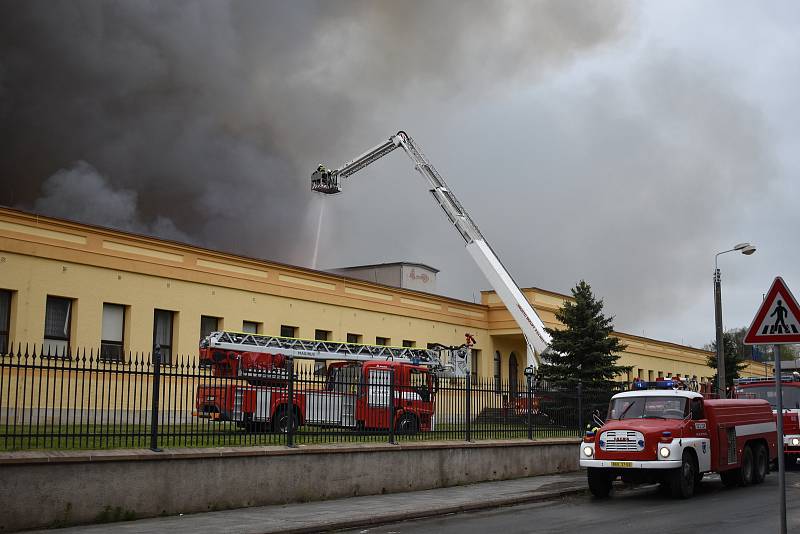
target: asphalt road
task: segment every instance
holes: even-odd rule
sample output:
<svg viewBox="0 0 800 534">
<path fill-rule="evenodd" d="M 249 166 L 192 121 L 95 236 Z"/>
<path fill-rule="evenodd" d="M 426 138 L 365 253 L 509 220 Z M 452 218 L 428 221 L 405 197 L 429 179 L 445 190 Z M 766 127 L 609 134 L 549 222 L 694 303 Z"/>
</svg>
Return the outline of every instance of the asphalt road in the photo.
<svg viewBox="0 0 800 534">
<path fill-rule="evenodd" d="M 693 499 L 682 501 L 660 494 L 655 486 L 617 489 L 612 499 L 598 500 L 588 495 L 575 496 L 558 501 L 545 502 L 396 523 L 373 528 L 352 530 L 347 532 L 366 534 L 401 534 L 424 533 L 482 534 L 495 532 L 505 534 L 528 533 L 570 533 L 619 534 L 623 532 L 653 534 L 663 533 L 720 532 L 727 534 L 770 534 L 778 531 L 778 478 L 776 473 L 771 473 L 763 484 L 744 488 L 725 489 L 717 476 L 706 476 Z M 790 472 L 786 474 L 788 532 L 800 532 L 800 473 Z"/>
</svg>

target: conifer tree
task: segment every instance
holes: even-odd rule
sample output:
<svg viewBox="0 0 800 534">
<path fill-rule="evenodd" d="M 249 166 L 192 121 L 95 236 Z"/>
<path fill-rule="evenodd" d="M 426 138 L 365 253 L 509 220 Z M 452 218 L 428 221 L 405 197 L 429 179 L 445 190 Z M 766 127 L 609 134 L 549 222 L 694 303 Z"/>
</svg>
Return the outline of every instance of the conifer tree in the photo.
<svg viewBox="0 0 800 534">
<path fill-rule="evenodd" d="M 623 373 L 629 371 L 631 367 L 617 365 L 618 355 L 627 347 L 617 338 L 610 335 L 613 330 L 613 317 L 606 317 L 603 313 L 603 300 L 595 298 L 589 284 L 582 280 L 571 290 L 575 302 L 567 300 L 554 316 L 564 325 L 563 329 L 546 329 L 552 337 L 551 350 L 544 354 L 540 372 L 541 378 L 553 383 L 570 386 L 576 386 L 579 380 L 585 385 L 609 387 Z"/>
</svg>

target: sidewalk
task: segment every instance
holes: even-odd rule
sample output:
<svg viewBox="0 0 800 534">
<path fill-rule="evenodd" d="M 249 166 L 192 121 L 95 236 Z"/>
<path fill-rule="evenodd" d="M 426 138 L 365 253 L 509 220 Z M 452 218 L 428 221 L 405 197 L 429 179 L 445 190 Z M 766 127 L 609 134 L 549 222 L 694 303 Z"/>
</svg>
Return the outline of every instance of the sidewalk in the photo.
<svg viewBox="0 0 800 534">
<path fill-rule="evenodd" d="M 370 526 L 404 520 L 552 499 L 584 491 L 586 487 L 585 473 L 580 472 L 559 475 L 550 475 L 413 492 L 349 498 L 318 502 L 258 507 L 96 525 L 35 532 L 60 534 L 112 532 L 123 534 L 188 533 L 203 534 L 230 533 L 241 534 L 290 533 L 295 534 Z"/>
</svg>

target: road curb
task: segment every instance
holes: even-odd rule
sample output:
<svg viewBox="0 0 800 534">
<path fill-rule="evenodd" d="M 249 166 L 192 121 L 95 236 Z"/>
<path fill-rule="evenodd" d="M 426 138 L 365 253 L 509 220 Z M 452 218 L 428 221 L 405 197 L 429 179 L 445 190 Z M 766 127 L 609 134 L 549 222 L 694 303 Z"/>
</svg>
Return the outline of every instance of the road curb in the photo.
<svg viewBox="0 0 800 534">
<path fill-rule="evenodd" d="M 560 499 L 567 496 L 579 494 L 588 491 L 587 485 L 583 485 L 554 491 L 542 491 L 534 492 L 529 495 L 495 499 L 437 508 L 436 510 L 429 510 L 407 511 L 360 519 L 333 521 L 320 524 L 299 527 L 281 528 L 274 530 L 265 530 L 262 534 L 305 534 L 366 527 L 373 527 L 396 522 L 435 517 L 458 513 L 479 511 L 493 508 L 509 506 Z"/>
</svg>

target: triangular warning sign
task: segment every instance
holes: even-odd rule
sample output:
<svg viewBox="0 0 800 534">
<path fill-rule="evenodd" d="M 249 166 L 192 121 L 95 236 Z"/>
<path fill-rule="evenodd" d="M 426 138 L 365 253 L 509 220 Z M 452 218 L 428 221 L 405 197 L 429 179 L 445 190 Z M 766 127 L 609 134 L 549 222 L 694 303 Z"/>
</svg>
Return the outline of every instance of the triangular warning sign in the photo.
<svg viewBox="0 0 800 534">
<path fill-rule="evenodd" d="M 789 344 L 800 343 L 800 307 L 781 277 L 776 277 L 754 319 L 742 343 L 749 345 L 772 344 Z"/>
</svg>

